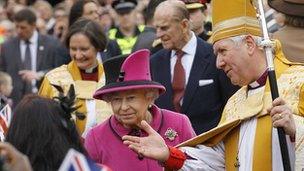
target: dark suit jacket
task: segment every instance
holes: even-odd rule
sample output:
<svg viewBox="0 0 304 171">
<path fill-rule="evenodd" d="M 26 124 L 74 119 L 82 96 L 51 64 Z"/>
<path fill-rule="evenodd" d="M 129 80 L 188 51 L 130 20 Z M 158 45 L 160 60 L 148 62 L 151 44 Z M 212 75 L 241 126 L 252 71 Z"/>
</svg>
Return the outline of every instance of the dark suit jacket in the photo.
<svg viewBox="0 0 304 171">
<path fill-rule="evenodd" d="M 132 49 L 132 52 L 134 52 L 141 49 L 147 49 L 151 50 L 152 49 L 152 45 L 154 41 L 156 38 L 156 29 L 152 27 L 146 26 L 145 25 L 145 29 L 139 34 L 136 42 Z"/>
<path fill-rule="evenodd" d="M 117 40 L 109 40 L 108 45 L 107 43 L 106 51 L 102 53 L 102 57 L 101 55 L 103 61 L 107 60 L 114 57 L 121 55 L 122 53 L 118 44 L 116 41 Z"/>
<path fill-rule="evenodd" d="M 189 118 L 196 133 L 199 134 L 209 130 L 217 125 L 221 117 L 222 110 L 228 99 L 238 88 L 232 85 L 230 81 L 226 76 L 224 72 L 216 68 L 216 59 L 214 55 L 212 46 L 201 39 L 197 37 L 197 47 L 196 52 L 190 73 L 183 100 L 182 109 L 181 113 L 185 113 Z M 153 80 L 163 84 L 166 88 L 166 93 L 162 95 L 156 100 L 156 104 L 161 108 L 171 110 L 175 110 L 172 101 L 172 91 L 170 68 L 170 59 L 171 51 L 163 49 L 151 56 L 151 69 Z M 213 83 L 203 86 L 199 86 L 199 80 L 208 80 L 212 79 Z"/>
<path fill-rule="evenodd" d="M 6 72 L 12 77 L 13 83 L 13 90 L 11 96 L 13 100 L 14 106 L 19 102 L 25 93 L 25 83 L 19 75 L 18 72 L 23 69 L 22 60 L 21 61 L 20 39 L 16 37 L 10 40 L 6 41 L 1 47 L 0 62 L 0 69 L 5 72 Z M 56 66 L 56 50 L 60 44 L 57 40 L 49 36 L 39 34 L 38 36 L 37 59 L 36 63 L 37 71 L 42 71 L 45 73 Z M 38 80 L 37 85 L 38 89 L 40 84 Z"/>
</svg>

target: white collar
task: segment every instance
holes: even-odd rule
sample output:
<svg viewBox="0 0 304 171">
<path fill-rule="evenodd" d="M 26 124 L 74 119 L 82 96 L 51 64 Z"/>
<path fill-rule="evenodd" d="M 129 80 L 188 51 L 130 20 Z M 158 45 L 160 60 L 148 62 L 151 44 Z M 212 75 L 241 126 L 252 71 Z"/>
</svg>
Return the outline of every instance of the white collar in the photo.
<svg viewBox="0 0 304 171">
<path fill-rule="evenodd" d="M 248 85 L 253 88 L 256 88 L 260 86 L 260 84 L 256 81 L 253 82 Z"/>
<path fill-rule="evenodd" d="M 30 39 L 29 40 L 31 44 L 37 44 L 38 40 L 38 34 L 37 30 L 35 30 L 32 35 Z M 22 41 L 25 45 L 25 41 L 23 40 Z"/>
<path fill-rule="evenodd" d="M 192 56 L 195 56 L 196 49 L 192 48 L 195 47 L 196 43 L 197 43 L 197 39 L 193 31 L 191 31 L 191 37 L 190 39 L 185 45 L 182 49 L 182 51 L 186 54 L 188 54 Z M 171 57 L 175 56 L 176 52 L 176 50 L 172 50 Z"/>
</svg>

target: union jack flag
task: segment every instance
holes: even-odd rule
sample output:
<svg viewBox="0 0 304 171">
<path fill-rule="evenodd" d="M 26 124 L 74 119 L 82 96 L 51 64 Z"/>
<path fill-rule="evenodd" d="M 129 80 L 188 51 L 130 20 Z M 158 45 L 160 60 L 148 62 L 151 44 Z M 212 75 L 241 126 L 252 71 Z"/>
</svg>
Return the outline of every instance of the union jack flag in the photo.
<svg viewBox="0 0 304 171">
<path fill-rule="evenodd" d="M 91 160 L 85 156 L 81 153 L 73 149 L 70 149 L 67 154 L 64 160 L 59 169 L 59 171 L 110 171 L 112 170 L 103 165 L 97 165 Z"/>
<path fill-rule="evenodd" d="M 0 140 L 3 141 L 4 141 L 6 133 L 7 133 L 8 129 L 9 126 L 12 118 L 12 114 L 10 106 L 8 104 L 6 105 L 1 109 L 0 114 Z"/>
</svg>

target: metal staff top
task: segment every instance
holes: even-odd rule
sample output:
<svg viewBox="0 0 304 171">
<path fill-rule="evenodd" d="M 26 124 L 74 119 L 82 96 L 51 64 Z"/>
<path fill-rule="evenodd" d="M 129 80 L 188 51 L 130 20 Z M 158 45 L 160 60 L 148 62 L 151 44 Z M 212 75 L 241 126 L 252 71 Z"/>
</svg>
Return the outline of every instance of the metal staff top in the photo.
<svg viewBox="0 0 304 171">
<path fill-rule="evenodd" d="M 255 7 L 258 12 L 257 14 L 257 18 L 259 19 L 263 35 L 262 45 L 265 51 L 266 55 L 267 64 L 269 71 L 273 71 L 274 70 L 273 55 L 272 51 L 274 43 L 270 40 L 267 28 L 267 24 L 265 18 L 264 11 L 263 7 L 262 0 L 257 0 L 258 2 L 259 3 L 255 4 L 256 6 L 257 4 L 258 8 Z"/>
</svg>

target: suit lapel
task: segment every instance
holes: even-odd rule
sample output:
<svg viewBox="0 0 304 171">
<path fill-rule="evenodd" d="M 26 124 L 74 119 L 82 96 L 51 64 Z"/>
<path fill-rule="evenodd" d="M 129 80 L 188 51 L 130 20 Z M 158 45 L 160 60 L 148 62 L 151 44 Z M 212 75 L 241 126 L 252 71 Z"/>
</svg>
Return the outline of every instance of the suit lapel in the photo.
<svg viewBox="0 0 304 171">
<path fill-rule="evenodd" d="M 158 103 L 162 103 L 161 106 L 167 106 L 166 108 L 173 110 L 174 109 L 172 99 L 173 93 L 171 81 L 171 77 L 170 62 L 171 51 L 167 50 L 164 51 L 164 52 L 159 55 L 157 61 L 156 66 L 153 67 L 155 74 L 156 77 L 155 80 L 160 83 L 164 86 L 166 87 L 166 93 L 162 95 L 161 94 L 161 98 L 159 98 Z"/>
<path fill-rule="evenodd" d="M 186 112 L 194 96 L 196 91 L 199 86 L 199 81 L 208 65 L 209 65 L 209 60 L 208 62 L 205 58 L 205 56 L 209 54 L 203 52 L 206 51 L 204 47 L 198 39 L 197 41 L 197 45 L 196 52 L 194 58 L 187 85 L 186 86 L 185 94 L 183 99 L 182 112 L 183 113 L 188 113 Z"/>
<path fill-rule="evenodd" d="M 165 61 L 166 62 L 161 62 L 161 64 L 160 68 L 163 68 L 158 71 L 162 73 L 158 74 L 162 77 L 159 78 L 161 79 L 161 83 L 165 86 L 167 90 L 166 91 L 167 95 L 172 99 L 172 91 L 171 76 L 170 63 L 171 51 L 167 51 L 164 55 L 161 60 Z"/>
<path fill-rule="evenodd" d="M 12 55 L 13 56 L 11 57 L 16 59 L 12 61 L 16 61 L 19 69 L 24 69 L 23 64 L 23 62 L 21 56 L 20 41 L 20 39 L 16 38 L 14 42 L 14 47 L 17 47 L 16 50 L 12 51 L 16 54 Z"/>
<path fill-rule="evenodd" d="M 41 64 L 42 60 L 45 55 L 45 47 L 43 39 L 43 38 L 39 33 L 38 38 L 38 42 L 37 51 L 36 66 L 36 70 L 39 71 L 40 69 Z"/>
</svg>

